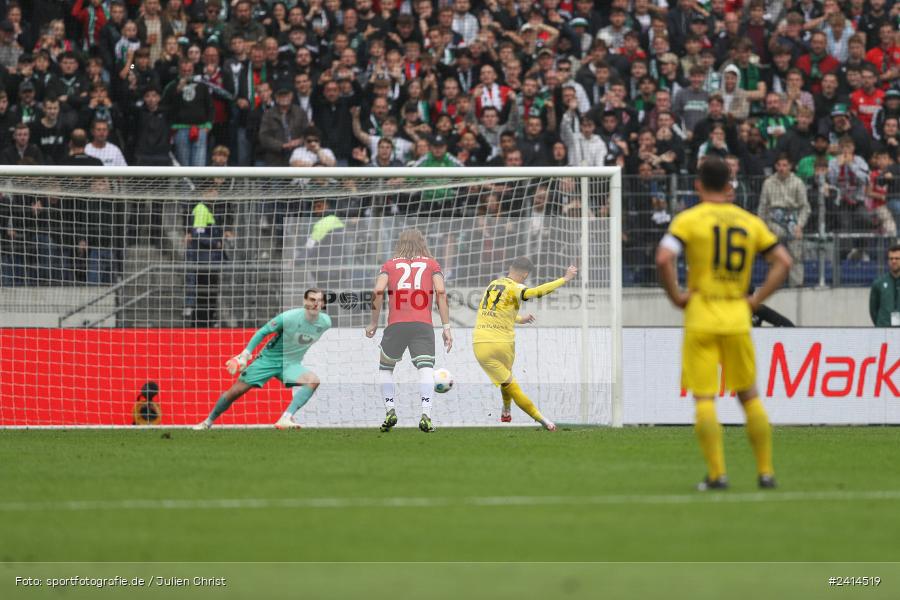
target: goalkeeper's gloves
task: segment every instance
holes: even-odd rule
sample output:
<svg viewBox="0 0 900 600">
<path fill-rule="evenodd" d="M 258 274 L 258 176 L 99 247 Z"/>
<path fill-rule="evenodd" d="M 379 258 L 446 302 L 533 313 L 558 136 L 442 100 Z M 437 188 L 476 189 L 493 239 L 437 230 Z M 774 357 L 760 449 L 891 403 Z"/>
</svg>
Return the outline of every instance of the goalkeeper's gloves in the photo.
<svg viewBox="0 0 900 600">
<path fill-rule="evenodd" d="M 226 368 L 231 376 L 244 371 L 248 365 L 252 356 L 250 353 L 245 350 L 238 355 L 230 359 L 226 363 Z"/>
</svg>

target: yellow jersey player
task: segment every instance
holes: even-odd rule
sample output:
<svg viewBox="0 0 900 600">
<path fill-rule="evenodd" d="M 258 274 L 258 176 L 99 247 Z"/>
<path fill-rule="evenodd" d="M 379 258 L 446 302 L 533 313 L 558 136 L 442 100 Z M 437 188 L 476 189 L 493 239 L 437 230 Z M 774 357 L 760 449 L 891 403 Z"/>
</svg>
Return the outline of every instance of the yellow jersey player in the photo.
<svg viewBox="0 0 900 600">
<path fill-rule="evenodd" d="M 718 422 L 714 400 L 719 390 L 718 365 L 722 367 L 726 388 L 737 393 L 746 416 L 747 432 L 756 460 L 759 488 L 775 488 L 770 424 L 756 387 L 755 358 L 751 335 L 751 314 L 784 283 L 791 265 L 791 258 L 762 220 L 732 203 L 729 170 L 722 158 L 708 157 L 700 166 L 695 186 L 701 200 L 700 204 L 681 213 L 673 221 L 656 252 L 656 263 L 662 285 L 671 301 L 685 312 L 682 358 L 682 387 L 691 390 L 695 399 L 695 432 L 707 464 L 707 477 L 697 487 L 701 490 L 728 488 L 721 429 Z M 746 296 L 756 254 L 762 254 L 769 264 L 768 276 L 750 297 Z M 687 291 L 680 290 L 677 279 L 676 260 L 681 253 L 685 254 L 687 269 Z"/>
<path fill-rule="evenodd" d="M 563 277 L 534 288 L 525 287 L 524 283 L 534 266 L 531 260 L 526 257 L 519 257 L 511 263 L 507 276 L 492 281 L 485 290 L 479 306 L 473 336 L 473 348 L 476 359 L 494 384 L 500 387 L 503 403 L 501 422 L 511 422 L 510 407 L 512 401 L 536 421 L 550 431 L 556 430 L 555 424 L 544 417 L 514 379 L 511 371 L 515 356 L 515 338 L 514 325 L 532 323 L 535 317 L 531 314 L 521 315 L 517 314 L 522 302 L 549 294 L 575 277 L 577 273 L 576 266 L 569 266 Z"/>
</svg>

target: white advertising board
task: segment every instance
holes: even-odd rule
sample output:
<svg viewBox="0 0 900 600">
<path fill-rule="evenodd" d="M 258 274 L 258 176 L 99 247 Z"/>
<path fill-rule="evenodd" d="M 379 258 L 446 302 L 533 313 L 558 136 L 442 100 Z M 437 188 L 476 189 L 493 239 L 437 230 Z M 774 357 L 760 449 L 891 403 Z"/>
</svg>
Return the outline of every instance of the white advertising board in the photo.
<svg viewBox="0 0 900 600">
<path fill-rule="evenodd" d="M 774 424 L 900 424 L 900 330 L 868 328 L 840 329 L 832 328 L 762 328 L 752 332 L 756 351 L 757 386 Z M 680 389 L 680 374 L 682 330 L 675 328 L 626 328 L 623 333 L 623 366 L 624 420 L 626 424 L 693 423 L 693 406 L 691 399 Z M 743 423 L 743 414 L 736 399 L 727 391 L 723 391 L 719 403 L 719 418 L 724 423 Z"/>
</svg>

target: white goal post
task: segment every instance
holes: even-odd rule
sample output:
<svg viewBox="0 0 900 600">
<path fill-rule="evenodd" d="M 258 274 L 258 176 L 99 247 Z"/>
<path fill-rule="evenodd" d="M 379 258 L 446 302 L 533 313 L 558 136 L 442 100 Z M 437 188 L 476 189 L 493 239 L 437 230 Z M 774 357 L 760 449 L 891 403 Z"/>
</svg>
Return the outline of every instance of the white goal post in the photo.
<svg viewBox="0 0 900 600">
<path fill-rule="evenodd" d="M 579 266 L 579 277 L 549 296 L 526 303 L 522 311 L 536 314 L 535 324 L 517 327 L 515 376 L 542 411 L 558 423 L 622 426 L 622 174 L 616 167 L 466 168 L 293 168 L 45 167 L 0 165 L 0 427 L 126 427 L 136 425 L 186 426 L 201 420 L 232 381 L 222 364 L 244 347 L 254 330 L 282 311 L 302 305 L 303 291 L 322 287 L 334 326 L 309 352 L 304 362 L 323 380 L 320 389 L 298 417 L 302 425 L 330 427 L 373 427 L 379 424 L 384 410 L 376 387 L 379 331 L 374 340 L 364 337 L 374 279 L 403 228 L 419 228 L 445 273 L 456 345 L 448 355 L 438 346 L 437 365 L 454 374 L 455 389 L 434 399 L 435 426 L 499 426 L 500 397 L 471 354 L 471 330 L 484 289 L 518 255 L 530 256 L 536 266 L 527 283 L 533 285 L 560 277 L 569 263 Z M 290 400 L 290 394 L 275 380 L 239 399 L 217 424 L 238 426 L 270 426 Z M 400 425 L 415 425 L 418 399 L 415 371 L 407 359 L 397 370 Z M 530 425 L 529 417 L 514 408 L 514 424 Z M 441 340 L 435 311 L 436 339 Z"/>
</svg>

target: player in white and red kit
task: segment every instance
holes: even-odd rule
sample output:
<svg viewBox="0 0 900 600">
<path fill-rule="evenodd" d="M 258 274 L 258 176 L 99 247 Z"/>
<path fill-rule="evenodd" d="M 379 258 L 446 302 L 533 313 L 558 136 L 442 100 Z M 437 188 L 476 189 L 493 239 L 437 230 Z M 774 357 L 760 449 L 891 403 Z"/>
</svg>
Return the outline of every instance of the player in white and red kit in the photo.
<svg viewBox="0 0 900 600">
<path fill-rule="evenodd" d="M 419 427 L 423 432 L 435 431 L 431 419 L 431 398 L 433 391 L 433 369 L 435 361 L 435 342 L 432 324 L 432 308 L 435 298 L 443 327 L 443 339 L 446 351 L 450 352 L 452 341 L 449 320 L 449 308 L 443 274 L 439 264 L 432 256 L 422 233 L 416 229 L 408 229 L 400 234 L 394 257 L 382 265 L 375 284 L 370 324 L 366 329 L 366 336 L 370 338 L 375 335 L 384 298 L 387 292 L 389 309 L 388 322 L 380 346 L 379 373 L 386 414 L 381 430 L 387 432 L 397 423 L 393 369 L 408 348 L 413 363 L 419 371 L 422 411 Z"/>
</svg>

